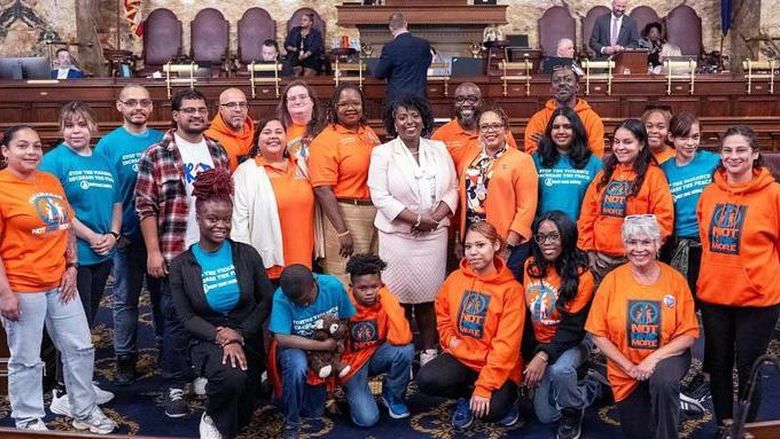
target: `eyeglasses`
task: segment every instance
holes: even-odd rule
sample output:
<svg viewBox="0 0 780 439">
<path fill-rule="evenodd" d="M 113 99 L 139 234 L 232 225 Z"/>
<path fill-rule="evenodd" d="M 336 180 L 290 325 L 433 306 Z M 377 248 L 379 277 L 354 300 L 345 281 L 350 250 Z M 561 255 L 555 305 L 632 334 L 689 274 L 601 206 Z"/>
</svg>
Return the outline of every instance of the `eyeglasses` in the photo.
<svg viewBox="0 0 780 439">
<path fill-rule="evenodd" d="M 546 235 L 540 233 L 536 235 L 535 234 L 534 239 L 539 245 L 543 245 L 544 243 L 548 241 L 551 243 L 560 243 L 561 237 L 559 233 L 551 233 Z"/>
<path fill-rule="evenodd" d="M 152 105 L 152 101 L 148 99 L 143 99 L 139 100 L 133 99 L 129 99 L 124 101 L 120 100 L 118 101 L 125 105 L 129 107 L 135 107 L 139 105 L 144 108 L 146 108 Z"/>
<path fill-rule="evenodd" d="M 204 107 L 197 108 L 193 107 L 185 107 L 187 108 L 182 108 L 178 110 L 178 111 L 188 115 L 194 115 L 195 113 L 199 113 L 205 115 L 209 114 L 208 113 L 208 108 Z"/>
<path fill-rule="evenodd" d="M 503 124 L 496 123 L 492 124 L 489 124 L 479 125 L 478 129 L 482 132 L 488 132 L 492 131 L 496 132 L 501 130 L 506 126 Z"/>
<path fill-rule="evenodd" d="M 465 102 L 470 102 L 468 103 L 474 104 L 478 102 L 480 98 L 477 96 L 473 95 L 470 95 L 466 96 L 456 96 L 455 98 L 455 102 L 459 104 L 461 104 Z"/>
<path fill-rule="evenodd" d="M 249 107 L 247 102 L 227 102 L 229 103 L 220 104 L 221 107 L 223 107 L 227 108 L 231 110 L 237 110 L 235 109 L 245 110 Z"/>
</svg>

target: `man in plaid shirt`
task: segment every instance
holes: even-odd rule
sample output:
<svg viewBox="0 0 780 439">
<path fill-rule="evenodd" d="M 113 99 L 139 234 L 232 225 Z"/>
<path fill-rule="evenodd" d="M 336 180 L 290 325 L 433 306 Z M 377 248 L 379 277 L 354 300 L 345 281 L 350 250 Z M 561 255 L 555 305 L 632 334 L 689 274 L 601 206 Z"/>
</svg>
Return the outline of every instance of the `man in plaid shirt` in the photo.
<svg viewBox="0 0 780 439">
<path fill-rule="evenodd" d="M 167 388 L 164 406 L 166 415 L 173 418 L 187 416 L 187 407 L 183 389 L 188 377 L 187 351 L 190 337 L 176 315 L 167 278 L 170 261 L 199 239 L 199 230 L 195 220 L 194 198 L 192 194 L 192 184 L 199 173 L 217 167 L 228 169 L 228 157 L 222 146 L 203 136 L 203 132 L 208 128 L 208 112 L 205 96 L 195 89 L 182 89 L 171 98 L 172 114 L 176 127 L 166 133 L 160 142 L 152 145 L 145 151 L 138 164 L 138 176 L 134 192 L 136 209 L 140 219 L 140 226 L 147 251 L 147 269 L 150 275 L 161 280 L 161 306 L 165 318 L 161 360 L 161 372 Z"/>
</svg>

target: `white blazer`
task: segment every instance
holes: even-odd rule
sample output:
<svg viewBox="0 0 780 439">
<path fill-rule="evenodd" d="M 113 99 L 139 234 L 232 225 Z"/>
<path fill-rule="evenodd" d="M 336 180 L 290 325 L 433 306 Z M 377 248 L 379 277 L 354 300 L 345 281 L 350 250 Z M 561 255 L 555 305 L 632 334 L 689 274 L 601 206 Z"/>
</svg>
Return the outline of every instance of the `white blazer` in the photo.
<svg viewBox="0 0 780 439">
<path fill-rule="evenodd" d="M 457 177 L 452 160 L 443 142 L 421 138 L 419 148 L 419 165 L 400 138 L 395 139 L 373 148 L 369 168 L 368 181 L 372 202 L 378 211 L 374 221 L 377 229 L 386 233 L 411 233 L 411 225 L 396 218 L 405 208 L 418 213 L 435 210 L 439 203 L 444 202 L 454 214 L 458 200 L 458 192 Z M 434 180 L 431 193 L 433 200 L 421 200 L 420 183 Z M 445 218 L 440 224 L 439 228 L 449 226 L 449 218 Z"/>
</svg>

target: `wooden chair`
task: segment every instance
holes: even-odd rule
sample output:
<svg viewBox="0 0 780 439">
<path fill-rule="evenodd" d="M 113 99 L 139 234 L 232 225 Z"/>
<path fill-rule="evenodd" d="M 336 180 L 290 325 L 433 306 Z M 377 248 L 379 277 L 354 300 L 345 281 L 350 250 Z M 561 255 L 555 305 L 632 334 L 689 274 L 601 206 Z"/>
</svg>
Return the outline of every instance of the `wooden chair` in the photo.
<svg viewBox="0 0 780 439">
<path fill-rule="evenodd" d="M 269 39 L 276 40 L 276 23 L 265 9 L 254 7 L 245 11 L 241 19 L 237 22 L 238 40 L 238 59 L 241 64 L 245 65 L 262 60 L 261 51 L 261 46 L 264 41 Z"/>
<path fill-rule="evenodd" d="M 638 31 L 641 35 L 646 25 L 653 22 L 657 22 L 663 25 L 662 21 L 654 9 L 650 7 L 646 6 L 638 6 L 631 10 L 629 14 L 636 22 Z"/>
<path fill-rule="evenodd" d="M 161 69 L 164 64 L 181 55 L 182 41 L 182 23 L 171 10 L 163 8 L 158 8 L 151 12 L 145 21 L 143 27 L 144 31 L 143 48 L 144 71 L 149 73 Z"/>
<path fill-rule="evenodd" d="M 560 39 L 565 38 L 571 39 L 576 45 L 575 32 L 575 21 L 567 7 L 555 6 L 546 10 L 542 16 L 537 22 L 539 43 L 543 57 L 552 57 L 557 56 L 557 44 Z"/>
<path fill-rule="evenodd" d="M 211 76 L 219 76 L 223 65 L 228 58 L 229 54 L 229 24 L 221 12 L 213 8 L 206 8 L 198 12 L 193 20 L 190 24 L 191 46 L 191 56 L 194 62 L 211 68 Z"/>
<path fill-rule="evenodd" d="M 697 14 L 693 8 L 685 5 L 679 5 L 670 11 L 664 20 L 667 39 L 668 42 L 680 47 L 682 55 L 694 56 L 698 60 L 703 52 L 702 35 L 702 26 L 701 19 Z"/>
<path fill-rule="evenodd" d="M 605 6 L 596 6 L 591 8 L 581 20 L 582 47 L 581 54 L 589 57 L 593 57 L 596 55 L 589 46 L 589 42 L 594 28 L 596 19 L 601 16 L 610 13 L 610 9 Z"/>
</svg>

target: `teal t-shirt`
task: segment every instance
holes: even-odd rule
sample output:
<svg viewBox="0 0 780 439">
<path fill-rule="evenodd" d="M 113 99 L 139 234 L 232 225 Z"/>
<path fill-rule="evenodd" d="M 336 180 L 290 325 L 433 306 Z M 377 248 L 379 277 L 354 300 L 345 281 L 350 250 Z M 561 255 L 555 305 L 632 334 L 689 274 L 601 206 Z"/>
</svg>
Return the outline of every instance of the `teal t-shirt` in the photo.
<svg viewBox="0 0 780 439">
<path fill-rule="evenodd" d="M 60 144 L 52 150 L 44 155 L 39 168 L 40 171 L 48 172 L 56 176 L 62 185 L 69 203 L 74 209 L 76 218 L 91 230 L 99 234 L 106 234 L 110 232 L 113 212 L 113 204 L 120 201 L 116 187 L 113 170 L 103 155 L 93 153 L 89 156 L 81 156 L 64 144 Z M 86 241 L 78 238 L 77 245 L 78 258 L 81 265 L 92 265 L 108 260 L 112 256 L 113 251 L 106 255 L 99 255 L 94 252 Z"/>
<path fill-rule="evenodd" d="M 210 308 L 216 312 L 226 315 L 236 307 L 240 297 L 240 293 L 232 253 L 232 246 L 229 241 L 225 241 L 215 252 L 205 252 L 197 242 L 192 247 L 192 251 L 196 260 L 201 268 L 201 277 L 206 301 Z"/>
<path fill-rule="evenodd" d="M 560 155 L 558 161 L 552 168 L 543 167 L 540 154 L 536 152 L 532 155 L 539 178 L 539 196 L 537 212 L 537 217 L 553 210 L 560 210 L 567 214 L 571 220 L 576 222 L 579 216 L 581 205 L 588 187 L 598 172 L 602 169 L 603 163 L 596 155 L 592 155 L 583 169 L 576 169 L 568 156 Z"/>
<path fill-rule="evenodd" d="M 275 291 L 269 325 L 269 331 L 276 334 L 291 335 L 296 335 L 308 338 L 314 333 L 313 324 L 326 315 L 331 315 L 343 320 L 347 319 L 355 314 L 356 310 L 341 282 L 335 276 L 314 274 L 318 289 L 316 300 L 307 306 L 302 307 L 287 298 L 280 288 Z"/>
<path fill-rule="evenodd" d="M 696 211 L 699 199 L 703 189 L 712 182 L 712 175 L 720 160 L 718 155 L 707 151 L 699 150 L 691 162 L 681 167 L 677 165 L 676 160 L 673 158 L 660 165 L 668 181 L 673 198 L 675 211 L 674 220 L 674 233 L 676 237 L 691 238 L 699 238 L 699 232 Z"/>
<path fill-rule="evenodd" d="M 127 131 L 124 127 L 120 126 L 102 138 L 95 147 L 95 151 L 106 158 L 114 171 L 117 181 L 117 185 L 123 207 L 122 235 L 133 241 L 141 240 L 138 217 L 135 209 L 134 190 L 138 172 L 137 165 L 144 151 L 153 144 L 160 142 L 164 134 L 158 130 L 150 129 L 142 134 L 134 134 Z"/>
</svg>

